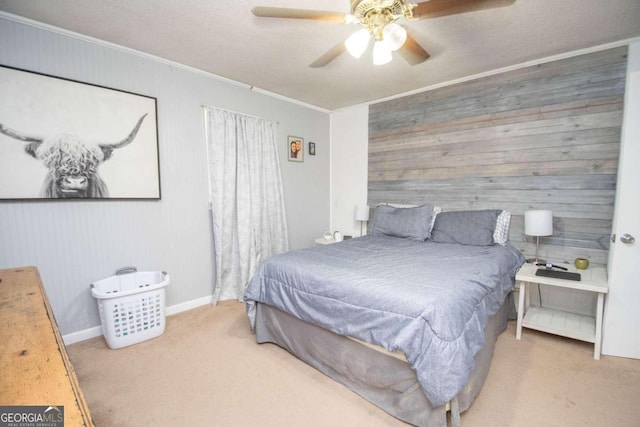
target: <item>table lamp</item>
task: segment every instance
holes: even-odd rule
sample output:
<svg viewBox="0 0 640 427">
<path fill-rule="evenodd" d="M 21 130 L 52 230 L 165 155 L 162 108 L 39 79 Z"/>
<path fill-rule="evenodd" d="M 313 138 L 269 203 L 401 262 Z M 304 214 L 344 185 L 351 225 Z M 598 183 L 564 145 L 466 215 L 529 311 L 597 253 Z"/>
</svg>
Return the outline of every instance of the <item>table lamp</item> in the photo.
<svg viewBox="0 0 640 427">
<path fill-rule="evenodd" d="M 367 205 L 355 205 L 354 214 L 354 220 L 356 221 L 360 221 L 360 236 L 364 235 L 363 234 L 363 230 L 362 228 L 363 222 L 369 221 L 369 215 L 370 207 Z"/>
<path fill-rule="evenodd" d="M 528 259 L 527 262 L 543 263 L 546 261 L 538 259 L 539 249 L 539 236 L 551 236 L 553 233 L 553 218 L 551 210 L 529 210 L 524 212 L 524 231 L 525 235 L 534 236 L 536 237 L 536 250 L 534 259 Z"/>
</svg>

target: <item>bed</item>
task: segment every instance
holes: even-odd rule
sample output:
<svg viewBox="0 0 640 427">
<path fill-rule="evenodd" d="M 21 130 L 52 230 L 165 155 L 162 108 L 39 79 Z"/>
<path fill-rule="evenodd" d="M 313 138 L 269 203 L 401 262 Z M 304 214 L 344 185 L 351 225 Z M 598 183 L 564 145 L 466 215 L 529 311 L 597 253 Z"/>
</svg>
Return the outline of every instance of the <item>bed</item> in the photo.
<svg viewBox="0 0 640 427">
<path fill-rule="evenodd" d="M 376 208 L 369 235 L 333 244 L 292 251 L 269 258 L 260 266 L 248 286 L 244 297 L 250 322 L 259 343 L 270 342 L 280 345 L 296 356 L 401 420 L 419 426 L 446 426 L 446 410 L 451 407 L 454 416 L 468 408 L 481 388 L 488 371 L 496 338 L 505 329 L 509 306 L 507 297 L 513 287 L 515 274 L 524 261 L 522 254 L 506 242 L 508 231 L 508 214 L 505 222 L 505 211 L 494 210 L 439 213 L 433 206 L 401 207 L 383 205 Z"/>
</svg>

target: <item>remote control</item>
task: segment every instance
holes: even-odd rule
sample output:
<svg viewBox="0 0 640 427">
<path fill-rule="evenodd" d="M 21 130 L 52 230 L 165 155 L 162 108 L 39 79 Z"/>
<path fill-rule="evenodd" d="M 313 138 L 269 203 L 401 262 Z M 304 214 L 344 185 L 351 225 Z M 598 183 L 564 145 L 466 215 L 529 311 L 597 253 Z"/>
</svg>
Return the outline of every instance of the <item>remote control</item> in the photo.
<svg viewBox="0 0 640 427">
<path fill-rule="evenodd" d="M 536 266 L 543 266 L 547 268 L 548 269 L 556 268 L 565 271 L 567 271 L 567 268 L 560 266 L 555 265 L 551 263 L 536 263 Z"/>
</svg>

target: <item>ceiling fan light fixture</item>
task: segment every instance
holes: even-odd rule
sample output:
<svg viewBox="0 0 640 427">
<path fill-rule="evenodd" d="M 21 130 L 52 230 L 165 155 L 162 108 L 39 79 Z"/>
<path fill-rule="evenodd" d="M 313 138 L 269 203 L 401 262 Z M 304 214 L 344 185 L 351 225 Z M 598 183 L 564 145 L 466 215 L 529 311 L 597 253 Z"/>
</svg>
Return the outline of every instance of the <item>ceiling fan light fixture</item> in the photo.
<svg viewBox="0 0 640 427">
<path fill-rule="evenodd" d="M 392 60 L 392 54 L 389 48 L 388 44 L 383 41 L 376 41 L 373 48 L 373 65 L 384 65 Z"/>
<path fill-rule="evenodd" d="M 407 38 L 407 31 L 401 26 L 394 22 L 388 24 L 383 28 L 382 33 L 383 40 L 388 47 L 391 51 L 395 51 L 401 48 L 404 44 Z"/>
<path fill-rule="evenodd" d="M 366 29 L 362 28 L 354 33 L 345 40 L 345 46 L 348 52 L 355 58 L 360 58 L 369 45 L 370 36 L 370 32 Z"/>
</svg>

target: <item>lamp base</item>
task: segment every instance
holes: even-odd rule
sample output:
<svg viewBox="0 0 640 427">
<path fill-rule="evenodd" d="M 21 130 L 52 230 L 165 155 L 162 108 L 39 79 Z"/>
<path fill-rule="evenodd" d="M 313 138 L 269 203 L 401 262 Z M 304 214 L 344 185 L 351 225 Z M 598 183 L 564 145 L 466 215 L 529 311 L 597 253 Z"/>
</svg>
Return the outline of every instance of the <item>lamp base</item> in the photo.
<svg viewBox="0 0 640 427">
<path fill-rule="evenodd" d="M 529 263 L 541 263 L 546 264 L 546 261 L 538 258 L 539 252 L 539 236 L 536 236 L 536 246 L 535 257 L 533 258 L 526 259 L 526 262 Z"/>
</svg>

